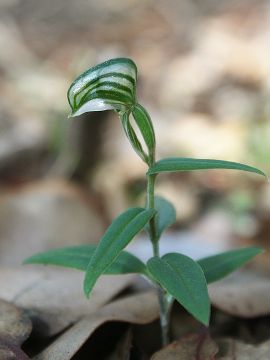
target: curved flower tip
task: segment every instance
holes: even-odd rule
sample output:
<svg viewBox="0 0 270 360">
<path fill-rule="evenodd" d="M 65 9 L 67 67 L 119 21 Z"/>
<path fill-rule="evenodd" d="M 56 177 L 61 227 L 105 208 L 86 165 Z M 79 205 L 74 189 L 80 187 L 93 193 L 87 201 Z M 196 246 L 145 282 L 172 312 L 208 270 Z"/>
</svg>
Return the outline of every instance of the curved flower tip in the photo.
<svg viewBox="0 0 270 360">
<path fill-rule="evenodd" d="M 115 58 L 102 63 L 88 70 L 79 76 L 71 85 L 68 91 L 68 100 L 72 110 L 71 116 L 77 116 L 87 112 L 114 109 L 118 111 L 123 111 L 136 103 L 136 91 L 137 69 L 135 64 L 131 59 L 125 58 Z"/>
</svg>

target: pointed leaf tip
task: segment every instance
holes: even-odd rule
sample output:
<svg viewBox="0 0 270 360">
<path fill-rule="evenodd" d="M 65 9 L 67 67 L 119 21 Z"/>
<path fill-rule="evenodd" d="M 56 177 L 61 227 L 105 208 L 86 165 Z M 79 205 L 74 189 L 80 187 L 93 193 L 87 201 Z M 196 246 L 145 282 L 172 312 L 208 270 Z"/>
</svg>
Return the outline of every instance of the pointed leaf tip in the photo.
<svg viewBox="0 0 270 360">
<path fill-rule="evenodd" d="M 198 320 L 206 326 L 209 324 L 210 314 L 210 302 L 205 278 L 201 267 L 193 260 L 185 255 L 174 253 L 168 253 L 161 258 L 155 257 L 151 258 L 147 263 L 147 267 L 152 277 L 192 315 Z"/>
<path fill-rule="evenodd" d="M 164 172 L 168 172 L 189 171 L 198 170 L 219 169 L 223 169 L 240 170 L 249 172 L 256 173 L 265 177 L 268 178 L 266 174 L 263 171 L 252 166 L 230 161 L 210 159 L 179 158 L 175 157 L 176 158 L 167 158 L 157 161 L 153 166 L 149 168 L 148 174 L 156 174 Z"/>
<path fill-rule="evenodd" d="M 97 247 L 98 246 L 92 245 L 80 245 L 82 246 L 77 246 L 55 249 L 34 255 L 25 260 L 23 264 L 34 264 L 53 265 L 71 268 L 86 271 L 88 265 Z M 114 274 L 122 274 L 135 273 L 146 274 L 146 267 L 144 263 L 139 259 L 135 256 L 130 253 L 122 250 L 117 258 L 112 264 L 111 266 L 106 269 L 104 273 L 109 275 Z"/>
<path fill-rule="evenodd" d="M 201 267 L 204 273 L 207 283 L 209 284 L 219 280 L 225 277 L 245 264 L 249 261 L 254 257 L 264 252 L 264 249 L 254 246 L 249 247 L 236 249 L 225 252 L 215 255 L 204 258 L 197 261 Z"/>
</svg>

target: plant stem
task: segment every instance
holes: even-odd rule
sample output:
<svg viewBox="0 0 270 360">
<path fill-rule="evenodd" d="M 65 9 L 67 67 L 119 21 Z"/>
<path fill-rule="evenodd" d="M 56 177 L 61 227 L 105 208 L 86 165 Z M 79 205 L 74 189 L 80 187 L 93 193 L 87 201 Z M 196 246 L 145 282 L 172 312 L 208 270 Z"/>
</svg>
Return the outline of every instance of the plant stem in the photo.
<svg viewBox="0 0 270 360">
<path fill-rule="evenodd" d="M 155 175 L 147 175 L 147 198 L 146 207 L 150 209 L 155 209 L 154 189 L 155 185 Z M 159 248 L 157 236 L 156 232 L 155 217 L 153 217 L 149 222 L 150 231 L 149 232 L 150 239 L 152 243 L 154 256 L 159 256 Z"/>
<path fill-rule="evenodd" d="M 159 302 L 160 312 L 160 318 L 161 334 L 162 346 L 166 346 L 169 342 L 169 312 L 170 306 L 167 300 L 166 294 L 164 290 L 157 284 L 157 293 Z M 150 239 L 152 243 L 153 253 L 154 256 L 160 257 L 159 250 L 159 239 L 157 236 L 156 229 L 155 216 L 149 221 L 149 233 Z M 154 191 L 155 189 L 155 175 L 147 175 L 147 208 L 155 209 Z"/>
</svg>

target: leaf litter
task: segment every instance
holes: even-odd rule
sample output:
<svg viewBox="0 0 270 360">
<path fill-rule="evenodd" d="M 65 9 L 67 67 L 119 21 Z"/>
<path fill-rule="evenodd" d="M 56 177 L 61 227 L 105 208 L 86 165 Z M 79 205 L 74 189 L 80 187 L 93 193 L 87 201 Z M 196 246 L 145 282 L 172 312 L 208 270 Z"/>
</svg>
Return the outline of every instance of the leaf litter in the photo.
<svg viewBox="0 0 270 360">
<path fill-rule="evenodd" d="M 270 340 L 256 346 L 257 345 L 246 344 L 240 341 L 233 339 L 228 338 L 224 338 L 217 341 L 219 348 L 219 355 L 217 356 L 217 360 L 268 360 L 270 357 Z"/>
<path fill-rule="evenodd" d="M 236 316 L 246 318 L 253 318 L 270 314 L 270 277 L 265 274 L 254 269 L 247 270 L 246 268 L 231 275 L 225 279 L 209 286 L 209 292 L 212 305 L 226 313 Z"/>
<path fill-rule="evenodd" d="M 151 358 L 151 360 L 194 360 L 214 360 L 215 356 L 218 352 L 218 347 L 207 332 L 204 333 L 192 335 L 185 337 L 178 341 L 176 341 L 159 351 L 154 354 Z"/>
<path fill-rule="evenodd" d="M 48 268 L 39 269 L 31 268 L 10 269 L 2 268 L 0 272 L 0 298 L 11 302 L 27 311 L 33 322 L 34 326 L 34 332 L 40 336 L 47 337 L 55 335 L 84 316 L 92 313 L 105 304 L 132 283 L 134 276 L 130 275 L 114 276 L 113 280 L 110 276 L 103 276 L 98 282 L 90 300 L 86 299 L 82 292 L 83 278 L 83 273 L 72 270 Z"/>
<path fill-rule="evenodd" d="M 95 331 L 98 328 L 103 324 L 110 321 L 115 321 L 126 322 L 134 324 L 145 324 L 150 323 L 157 319 L 159 315 L 158 304 L 155 293 L 153 292 L 141 293 L 143 294 L 134 295 L 112 302 L 94 313 L 84 317 L 60 336 L 47 348 L 35 357 L 34 360 L 48 360 L 52 359 L 57 360 L 70 360 Z"/>
<path fill-rule="evenodd" d="M 209 334 L 205 333 L 204 335 L 200 334 L 192 335 L 185 337 L 178 341 L 173 342 L 168 346 L 154 354 L 151 358 L 151 360 L 222 360 L 269 360 L 270 348 L 270 341 L 263 342 L 262 344 L 256 345 L 247 344 L 238 340 L 230 338 L 222 338 L 215 340 L 212 339 Z"/>
<path fill-rule="evenodd" d="M 29 337 L 32 330 L 32 324 L 30 320 L 26 314 L 11 303 L 5 301 L 0 299 L 0 359 L 7 360 L 15 359 L 22 360 L 28 359 L 28 356 L 21 350 L 21 346 L 24 341 Z"/>
</svg>

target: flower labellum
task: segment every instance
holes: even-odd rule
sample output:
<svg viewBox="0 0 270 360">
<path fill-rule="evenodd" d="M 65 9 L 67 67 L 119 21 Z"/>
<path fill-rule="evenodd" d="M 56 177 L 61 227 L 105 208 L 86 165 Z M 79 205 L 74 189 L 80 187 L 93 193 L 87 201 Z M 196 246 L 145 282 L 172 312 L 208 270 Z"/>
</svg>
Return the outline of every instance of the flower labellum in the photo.
<svg viewBox="0 0 270 360">
<path fill-rule="evenodd" d="M 96 66 L 91 68 L 79 76 L 71 85 L 68 91 L 68 100 L 72 110 L 71 116 L 77 116 L 87 112 L 108 110 L 113 109 L 117 111 L 125 111 L 131 107 L 136 103 L 136 91 L 137 69 L 135 63 L 131 60 L 127 58 L 116 58 L 102 63 Z"/>
</svg>

